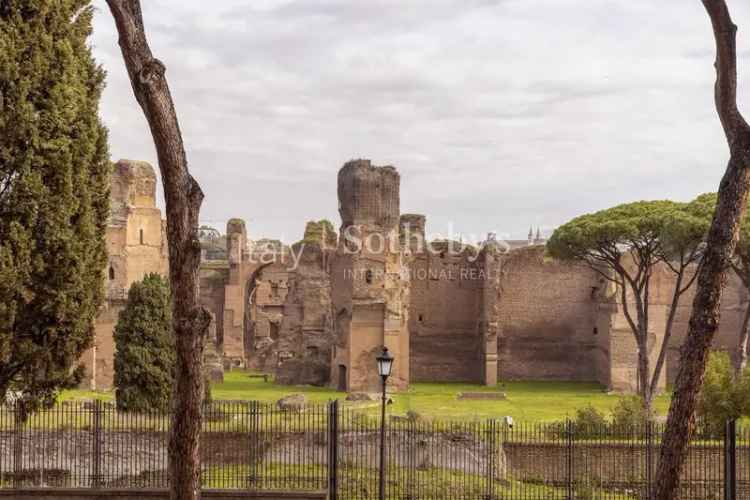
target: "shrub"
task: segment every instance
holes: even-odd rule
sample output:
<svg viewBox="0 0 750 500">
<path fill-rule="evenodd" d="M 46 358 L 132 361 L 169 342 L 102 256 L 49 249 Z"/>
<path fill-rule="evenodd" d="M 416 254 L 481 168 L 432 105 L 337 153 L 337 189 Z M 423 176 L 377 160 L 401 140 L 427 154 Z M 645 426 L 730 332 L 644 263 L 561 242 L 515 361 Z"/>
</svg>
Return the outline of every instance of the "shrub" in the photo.
<svg viewBox="0 0 750 500">
<path fill-rule="evenodd" d="M 697 407 L 697 414 L 699 418 L 699 432 L 705 437 L 723 437 L 725 421 L 731 420 L 750 415 L 750 373 L 747 369 L 740 375 L 736 377 L 734 368 L 728 354 L 724 352 L 711 352 L 706 369 L 703 387 L 699 396 Z"/>
<path fill-rule="evenodd" d="M 581 438 L 589 437 L 599 435 L 607 425 L 607 421 L 603 413 L 591 405 L 581 408 L 576 411 L 576 415 L 572 423 L 572 430 L 574 437 Z"/>
<path fill-rule="evenodd" d="M 114 337 L 116 350 L 114 362 L 115 374 L 116 400 L 118 409 L 128 411 L 165 411 L 169 408 L 175 367 L 175 350 L 172 330 L 170 293 L 167 281 L 157 274 L 149 274 L 140 282 L 133 283 L 129 291 L 126 306 L 120 313 L 114 332 Z"/>
<path fill-rule="evenodd" d="M 648 422 L 653 420 L 653 414 L 646 409 L 643 399 L 640 396 L 633 395 L 623 397 L 619 400 L 613 409 L 612 414 L 612 425 L 615 432 L 619 434 L 631 435 L 645 431 L 645 426 Z"/>
<path fill-rule="evenodd" d="M 567 439 L 571 432 L 573 439 L 584 439 L 598 436 L 607 429 L 608 424 L 604 414 L 594 407 L 590 405 L 577 410 L 575 415 L 570 421 L 559 421 L 550 425 L 549 430 L 551 437 L 558 439 Z"/>
</svg>

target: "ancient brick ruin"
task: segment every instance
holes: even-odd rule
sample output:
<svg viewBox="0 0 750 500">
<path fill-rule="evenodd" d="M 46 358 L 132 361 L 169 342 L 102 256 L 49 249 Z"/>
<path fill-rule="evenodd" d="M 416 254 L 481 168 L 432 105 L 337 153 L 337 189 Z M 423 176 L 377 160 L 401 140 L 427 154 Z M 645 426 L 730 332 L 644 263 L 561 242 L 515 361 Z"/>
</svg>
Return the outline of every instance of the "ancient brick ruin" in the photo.
<svg viewBox="0 0 750 500">
<path fill-rule="evenodd" d="M 205 259 L 201 267 L 201 300 L 215 318 L 214 350 L 226 369 L 241 367 L 272 374 L 282 383 L 326 385 L 350 391 L 370 391 L 378 388 L 374 357 L 385 344 L 397 359 L 391 384 L 397 390 L 414 381 L 465 381 L 489 384 L 508 379 L 597 381 L 616 391 L 633 391 L 636 379 L 636 345 L 610 283 L 583 265 L 552 260 L 545 256 L 544 240 L 530 232 L 528 241 L 499 242 L 490 236 L 480 248 L 449 241 L 425 242 L 425 215 L 399 213 L 399 174 L 394 167 L 375 167 L 367 159 L 345 163 L 338 175 L 338 193 L 341 224 L 337 235 L 324 221 L 309 223 L 302 240 L 290 246 L 274 240 L 252 240 L 242 219 L 229 220 L 226 230 L 226 252 L 211 252 L 225 259 Z M 108 301 L 98 320 L 96 347 L 86 356 L 91 386 L 108 387 L 112 379 L 112 329 L 129 285 L 147 272 L 166 272 L 166 248 L 161 217 L 154 200 L 156 178 L 147 163 L 121 161 L 115 166 L 112 194 L 112 214 L 109 229 Z M 716 339 L 716 348 L 734 349 L 748 295 L 735 278 L 724 291 L 722 321 Z M 670 299 L 672 274 L 657 271 L 651 285 L 651 354 L 655 362 Z M 685 296 L 679 308 L 662 384 L 673 381 L 690 311 L 691 297 Z M 379 243 L 375 246 L 356 245 L 363 240 Z"/>
<path fill-rule="evenodd" d="M 141 280 L 147 273 L 158 273 L 166 276 L 168 270 L 167 247 L 165 230 L 166 226 L 156 205 L 157 178 L 153 169 L 147 162 L 120 160 L 113 166 L 110 196 L 110 214 L 106 233 L 108 257 L 108 263 L 105 272 L 106 301 L 97 319 L 95 327 L 95 345 L 84 354 L 83 361 L 87 368 L 87 385 L 94 388 L 111 386 L 114 367 L 114 349 L 113 332 L 119 313 L 124 307 L 129 287 L 133 282 Z"/>
</svg>

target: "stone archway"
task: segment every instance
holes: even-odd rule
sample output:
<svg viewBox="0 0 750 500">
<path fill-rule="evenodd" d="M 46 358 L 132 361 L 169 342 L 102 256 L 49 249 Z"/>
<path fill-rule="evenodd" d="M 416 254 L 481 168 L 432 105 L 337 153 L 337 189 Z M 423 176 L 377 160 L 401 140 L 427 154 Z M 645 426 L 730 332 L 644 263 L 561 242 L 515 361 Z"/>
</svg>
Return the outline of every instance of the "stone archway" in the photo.
<svg viewBox="0 0 750 500">
<path fill-rule="evenodd" d="M 275 353 L 281 330 L 288 287 L 289 272 L 283 264 L 274 262 L 262 265 L 251 274 L 245 286 L 243 327 L 244 333 L 245 357 L 248 368 L 264 372 L 273 372 L 277 362 Z"/>
</svg>

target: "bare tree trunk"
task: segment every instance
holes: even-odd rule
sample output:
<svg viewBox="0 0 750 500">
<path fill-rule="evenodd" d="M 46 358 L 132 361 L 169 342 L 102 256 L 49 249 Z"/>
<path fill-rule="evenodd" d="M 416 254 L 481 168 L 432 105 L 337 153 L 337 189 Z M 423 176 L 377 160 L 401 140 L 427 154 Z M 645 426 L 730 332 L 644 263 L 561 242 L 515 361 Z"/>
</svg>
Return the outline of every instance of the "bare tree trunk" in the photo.
<svg viewBox="0 0 750 500">
<path fill-rule="evenodd" d="M 197 233 L 199 212 L 204 193 L 189 173 L 186 156 L 177 117 L 165 75 L 165 66 L 153 56 L 147 42 L 139 0 L 107 0 L 119 33 L 119 42 L 135 96 L 148 121 L 156 149 L 165 192 L 171 289 L 173 301 L 173 327 L 175 332 L 177 360 L 173 404 L 174 413 L 169 444 L 169 475 L 171 488 L 170 497 L 174 500 L 190 500 L 199 498 L 200 478 L 199 438 L 202 420 L 203 380 L 202 366 L 204 342 L 211 316 L 198 304 L 198 269 L 200 261 L 200 247 Z"/>
<path fill-rule="evenodd" d="M 644 335 L 638 345 L 638 380 L 640 392 L 645 408 L 650 412 L 652 407 L 653 397 L 653 392 L 651 391 L 650 378 L 650 365 L 647 344 L 647 335 L 644 331 Z"/>
<path fill-rule="evenodd" d="M 724 0 L 702 0 L 711 20 L 717 48 L 715 97 L 717 110 L 726 135 L 730 151 L 730 159 L 719 188 L 717 206 L 707 238 L 706 250 L 697 280 L 697 287 L 686 340 L 682 347 L 680 365 L 661 449 L 656 478 L 656 499 L 661 500 L 674 500 L 677 494 L 680 474 L 686 457 L 688 443 L 693 434 L 695 423 L 694 414 L 697 396 L 702 386 L 708 353 L 719 322 L 721 293 L 727 279 L 727 273 L 737 240 L 741 219 L 745 212 L 750 176 L 750 129 L 736 107 L 736 29 Z"/>
<path fill-rule="evenodd" d="M 746 308 L 746 309 L 741 328 L 738 346 L 738 351 L 736 371 L 736 376 L 740 376 L 747 366 L 748 357 L 748 353 L 747 349 L 750 336 L 750 331 L 748 327 L 750 326 L 750 301 Z"/>
<path fill-rule="evenodd" d="M 643 299 L 639 299 L 640 307 L 642 310 L 642 318 L 640 328 L 639 361 L 640 384 L 644 405 L 648 413 L 651 413 L 653 395 L 650 382 L 651 378 L 648 342 L 649 314 L 650 286 L 650 270 L 646 268 L 645 272 L 646 276 L 643 290 L 644 292 Z"/>
<path fill-rule="evenodd" d="M 647 294 L 645 302 L 641 297 L 638 283 L 634 280 L 628 277 L 621 271 L 622 282 L 620 285 L 621 300 L 623 313 L 631 329 L 636 344 L 637 352 L 637 360 L 636 364 L 637 368 L 636 377 L 637 393 L 643 400 L 646 405 L 650 404 L 650 399 L 647 395 L 649 387 L 647 382 L 649 366 L 648 360 L 647 341 L 648 320 L 647 309 L 643 304 L 647 304 Z M 634 321 L 628 304 L 627 289 L 630 286 L 636 311 L 636 317 Z"/>
<path fill-rule="evenodd" d="M 666 356 L 672 332 L 678 304 L 682 292 L 681 288 L 685 269 L 681 269 L 677 276 L 670 309 L 665 327 L 665 331 L 657 361 L 651 381 L 651 391 L 652 395 L 657 393 L 659 380 L 664 365 L 666 360 Z"/>
</svg>

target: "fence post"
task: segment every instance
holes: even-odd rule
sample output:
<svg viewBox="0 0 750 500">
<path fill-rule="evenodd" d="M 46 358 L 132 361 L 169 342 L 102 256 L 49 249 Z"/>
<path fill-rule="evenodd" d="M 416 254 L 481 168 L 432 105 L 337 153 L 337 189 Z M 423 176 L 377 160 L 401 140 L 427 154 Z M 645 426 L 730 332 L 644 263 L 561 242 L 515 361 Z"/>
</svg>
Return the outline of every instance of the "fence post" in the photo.
<svg viewBox="0 0 750 500">
<path fill-rule="evenodd" d="M 21 482 L 21 477 L 23 453 L 22 432 L 23 434 L 23 421 L 22 414 L 19 403 L 15 403 L 12 407 L 12 412 L 14 425 L 13 440 L 13 483 L 14 487 L 19 487 Z"/>
<path fill-rule="evenodd" d="M 408 431 L 406 439 L 407 447 L 407 455 L 408 459 L 406 469 L 406 500 L 416 500 L 417 498 L 415 491 L 415 474 L 417 466 L 417 451 L 418 433 L 416 421 L 413 419 L 409 419 L 407 426 Z"/>
<path fill-rule="evenodd" d="M 494 483 L 495 463 L 495 456 L 497 443 L 496 442 L 496 437 L 495 420 L 491 418 L 487 423 L 488 425 L 489 441 L 489 450 L 487 467 L 486 490 L 485 498 L 488 500 L 493 500 L 494 496 L 493 487 Z"/>
<path fill-rule="evenodd" d="M 737 500 L 736 473 L 736 420 L 730 420 L 725 423 L 724 450 L 724 480 L 725 500 Z"/>
<path fill-rule="evenodd" d="M 92 488 L 99 489 L 102 485 L 102 467 L 101 438 L 102 416 L 102 401 L 96 398 L 93 402 L 92 414 L 93 440 L 93 451 L 92 464 L 93 468 L 92 473 Z"/>
<path fill-rule="evenodd" d="M 646 498 L 650 500 L 652 498 L 653 488 L 653 437 L 653 423 L 649 418 L 646 422 L 646 494 Z"/>
<path fill-rule="evenodd" d="M 328 459 L 328 480 L 329 500 L 337 500 L 338 486 L 337 487 L 338 467 L 338 399 L 329 403 L 328 414 L 328 444 L 329 448 Z"/>
<path fill-rule="evenodd" d="M 260 454 L 260 447 L 262 446 L 259 425 L 259 403 L 256 401 L 250 401 L 249 404 L 250 428 L 251 439 L 250 454 L 250 473 L 248 479 L 248 483 L 249 489 L 257 489 L 258 477 L 258 465 Z"/>
<path fill-rule="evenodd" d="M 566 423 L 566 438 L 567 442 L 566 451 L 567 449 L 566 458 L 566 473 L 567 495 L 567 500 L 573 500 L 575 499 L 573 471 L 574 467 L 573 458 L 573 426 L 571 420 L 567 418 Z"/>
</svg>

